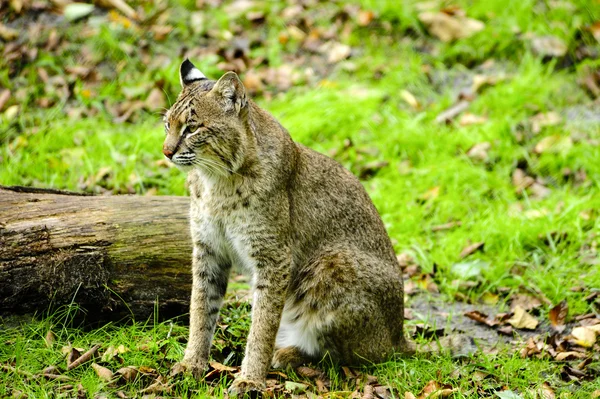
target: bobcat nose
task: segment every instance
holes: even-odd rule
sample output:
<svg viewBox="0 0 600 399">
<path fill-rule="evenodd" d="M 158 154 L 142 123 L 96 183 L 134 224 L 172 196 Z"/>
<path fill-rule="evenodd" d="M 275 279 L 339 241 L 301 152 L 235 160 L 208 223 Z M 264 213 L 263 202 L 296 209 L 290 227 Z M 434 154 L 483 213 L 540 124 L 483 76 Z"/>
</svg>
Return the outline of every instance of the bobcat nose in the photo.
<svg viewBox="0 0 600 399">
<path fill-rule="evenodd" d="M 162 152 L 167 158 L 172 159 L 174 152 L 166 148 L 163 148 Z"/>
</svg>

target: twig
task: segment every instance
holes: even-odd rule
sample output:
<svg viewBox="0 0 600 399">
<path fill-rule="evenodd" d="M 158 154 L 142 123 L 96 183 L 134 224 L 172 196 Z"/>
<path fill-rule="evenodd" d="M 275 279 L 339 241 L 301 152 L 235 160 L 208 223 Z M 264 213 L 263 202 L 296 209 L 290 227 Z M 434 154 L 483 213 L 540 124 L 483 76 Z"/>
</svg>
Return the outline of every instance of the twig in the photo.
<svg viewBox="0 0 600 399">
<path fill-rule="evenodd" d="M 454 119 L 457 116 L 468 108 L 470 104 L 470 102 L 466 100 L 461 100 L 438 115 L 435 120 L 436 123 L 448 123 Z"/>
<path fill-rule="evenodd" d="M 71 363 L 67 366 L 67 370 L 71 370 L 90 360 L 96 353 L 100 347 L 100 345 L 96 345 L 93 347 Z"/>
</svg>

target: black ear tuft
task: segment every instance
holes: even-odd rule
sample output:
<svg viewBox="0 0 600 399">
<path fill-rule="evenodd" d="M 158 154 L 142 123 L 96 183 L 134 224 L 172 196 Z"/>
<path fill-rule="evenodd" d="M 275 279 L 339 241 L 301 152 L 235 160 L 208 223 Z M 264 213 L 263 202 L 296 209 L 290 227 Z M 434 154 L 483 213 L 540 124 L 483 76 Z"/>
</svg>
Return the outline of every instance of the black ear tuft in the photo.
<svg viewBox="0 0 600 399">
<path fill-rule="evenodd" d="M 193 63 L 186 58 L 183 62 L 180 67 L 180 82 L 182 87 L 186 86 L 190 84 L 195 81 L 208 79 L 201 71 L 195 67 Z"/>
</svg>

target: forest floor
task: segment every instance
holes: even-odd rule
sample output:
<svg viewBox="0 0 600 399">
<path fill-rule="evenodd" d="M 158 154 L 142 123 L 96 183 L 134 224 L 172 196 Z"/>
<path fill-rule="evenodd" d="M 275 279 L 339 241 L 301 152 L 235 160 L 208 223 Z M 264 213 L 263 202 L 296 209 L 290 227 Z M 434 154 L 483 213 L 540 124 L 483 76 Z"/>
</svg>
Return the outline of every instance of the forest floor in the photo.
<svg viewBox="0 0 600 399">
<path fill-rule="evenodd" d="M 242 0 L 234 1 L 206 0 L 129 2 L 131 7 L 110 8 L 116 1 L 100 0 L 91 5 L 64 1 L 0 0 L 0 183 L 76 190 L 99 194 L 186 195 L 184 175 L 162 158 L 162 114 L 179 93 L 178 66 L 187 55 L 209 78 L 217 78 L 227 70 L 237 71 L 256 102 L 275 115 L 297 141 L 335 158 L 361 179 L 383 218 L 405 273 L 407 334 L 418 340 L 430 340 L 448 333 L 464 332 L 476 338 L 479 352 L 456 360 L 447 355 L 391 359 L 386 363 L 356 368 L 332 366 L 326 361 L 296 370 L 275 371 L 268 376 L 269 397 L 379 398 L 492 397 L 509 398 L 600 397 L 600 257 L 600 3 L 596 0 L 518 0 L 401 2 L 370 0 L 352 2 L 305 0 L 274 1 Z M 189 397 L 223 396 L 240 362 L 250 319 L 245 280 L 237 276 L 222 312 L 215 339 L 212 368 L 204 381 L 167 377 L 171 365 L 182 357 L 188 327 L 176 320 L 127 321 L 91 329 L 74 322 L 78 302 L 24 319 L 0 318 L 0 397 L 26 398 Z M 95 347 L 95 355 L 78 360 L 79 355 Z"/>
</svg>

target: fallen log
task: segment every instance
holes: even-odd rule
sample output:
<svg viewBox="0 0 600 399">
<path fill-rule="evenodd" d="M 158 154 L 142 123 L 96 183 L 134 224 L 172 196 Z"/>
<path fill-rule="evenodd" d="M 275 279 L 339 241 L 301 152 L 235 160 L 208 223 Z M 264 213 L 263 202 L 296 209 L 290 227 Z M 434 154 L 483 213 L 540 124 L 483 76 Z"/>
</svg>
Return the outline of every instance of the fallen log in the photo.
<svg viewBox="0 0 600 399">
<path fill-rule="evenodd" d="M 54 190 L 0 186 L 0 314 L 7 314 L 40 312 L 73 302 L 86 310 L 88 321 L 117 320 L 129 315 L 142 320 L 157 310 L 161 318 L 174 317 L 188 312 L 191 281 L 191 246 L 188 224 L 189 199 L 185 197 L 116 195 L 112 196 L 90 196 Z"/>
</svg>

